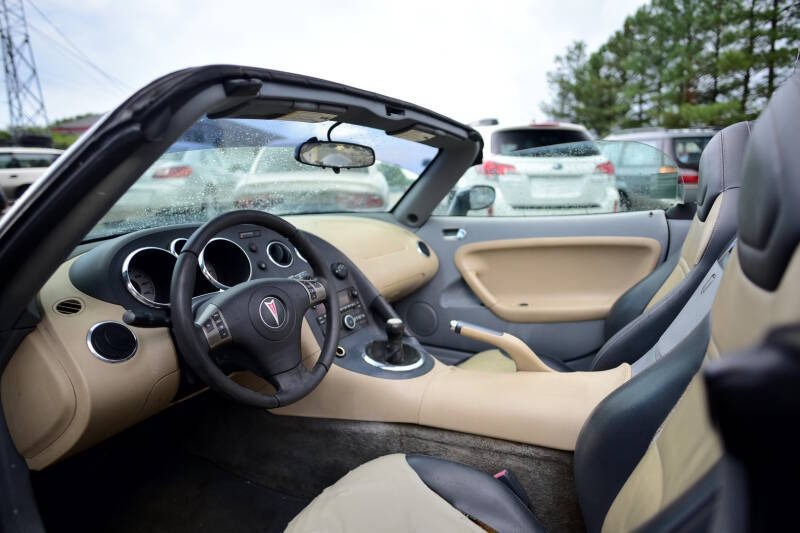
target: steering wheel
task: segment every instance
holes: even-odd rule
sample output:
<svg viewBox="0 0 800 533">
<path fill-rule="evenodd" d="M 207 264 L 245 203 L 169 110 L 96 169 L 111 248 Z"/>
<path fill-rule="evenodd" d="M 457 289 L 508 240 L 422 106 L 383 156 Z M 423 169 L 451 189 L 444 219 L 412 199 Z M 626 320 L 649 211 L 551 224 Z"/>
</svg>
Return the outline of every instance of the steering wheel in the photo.
<svg viewBox="0 0 800 533">
<path fill-rule="evenodd" d="M 321 381 L 332 364 L 340 334 L 340 313 L 333 284 L 320 254 L 308 237 L 284 219 L 261 211 L 241 210 L 222 214 L 207 222 L 193 233 L 182 249 L 173 272 L 170 291 L 172 329 L 179 349 L 192 370 L 213 389 L 234 400 L 257 407 L 274 408 L 290 404 L 309 394 Z M 288 239 L 311 266 L 317 278 L 309 280 L 274 278 L 250 280 L 218 293 L 193 311 L 192 299 L 200 252 L 215 235 L 228 228 L 239 224 L 255 224 L 273 231 Z M 308 371 L 302 362 L 301 330 L 305 313 L 310 307 L 323 302 L 328 316 L 324 344 L 316 364 Z M 240 385 L 225 374 L 215 361 L 214 354 L 222 349 L 235 355 L 233 360 L 268 381 L 277 391 L 273 394 L 263 394 Z"/>
</svg>

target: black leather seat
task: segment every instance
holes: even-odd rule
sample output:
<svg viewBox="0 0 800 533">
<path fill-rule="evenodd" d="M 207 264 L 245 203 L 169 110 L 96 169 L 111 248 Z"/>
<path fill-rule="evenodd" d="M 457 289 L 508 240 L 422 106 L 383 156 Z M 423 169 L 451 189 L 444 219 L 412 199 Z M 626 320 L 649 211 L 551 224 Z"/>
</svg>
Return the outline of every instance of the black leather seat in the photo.
<svg viewBox="0 0 800 533">
<path fill-rule="evenodd" d="M 778 91 L 757 123 L 745 159 L 745 176 L 738 219 L 743 232 L 726 268 L 710 315 L 673 349 L 681 357 L 663 357 L 609 395 L 593 411 L 579 435 L 574 458 L 576 490 L 588 531 L 708 531 L 720 480 L 719 475 L 723 445 L 709 417 L 705 384 L 699 371 L 702 364 L 755 345 L 774 327 L 800 322 L 800 159 L 800 152 L 795 145 L 800 123 L 800 75 L 795 75 Z M 500 531 L 540 531 L 541 527 L 514 492 L 492 477 L 456 463 L 426 457 L 394 455 L 382 457 L 358 467 L 320 495 L 290 523 L 288 531 L 395 531 L 422 530 L 483 531 L 485 527 Z"/>
<path fill-rule="evenodd" d="M 623 294 L 612 307 L 605 321 L 605 342 L 593 358 L 589 370 L 607 370 L 625 362 L 632 363 L 650 349 L 679 313 L 713 264 L 731 242 L 736 234 L 737 206 L 742 177 L 742 160 L 750 137 L 751 123 L 741 122 L 721 130 L 713 137 L 704 150 L 700 162 L 696 212 L 680 254 L 676 254 L 660 265 L 650 274 Z M 540 354 L 540 358 L 549 366 L 560 371 L 572 371 L 571 367 L 560 361 Z M 498 352 L 494 351 L 491 357 L 504 357 Z M 507 364 L 497 364 L 497 368 L 508 368 Z M 477 355 L 485 359 L 489 351 Z M 491 371 L 493 365 L 489 364 L 486 369 Z"/>
</svg>

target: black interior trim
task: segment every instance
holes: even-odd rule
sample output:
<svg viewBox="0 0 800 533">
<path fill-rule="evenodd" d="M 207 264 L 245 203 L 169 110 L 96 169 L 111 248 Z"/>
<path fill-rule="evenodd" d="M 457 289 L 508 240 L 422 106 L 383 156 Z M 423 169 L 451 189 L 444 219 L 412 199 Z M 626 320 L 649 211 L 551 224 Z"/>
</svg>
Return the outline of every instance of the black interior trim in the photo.
<svg viewBox="0 0 800 533">
<path fill-rule="evenodd" d="M 455 462 L 423 455 L 406 455 L 406 461 L 428 487 L 458 510 L 470 517 L 479 521 L 497 531 L 544 532 L 545 530 L 518 496 L 506 485 L 489 474 Z"/>
</svg>

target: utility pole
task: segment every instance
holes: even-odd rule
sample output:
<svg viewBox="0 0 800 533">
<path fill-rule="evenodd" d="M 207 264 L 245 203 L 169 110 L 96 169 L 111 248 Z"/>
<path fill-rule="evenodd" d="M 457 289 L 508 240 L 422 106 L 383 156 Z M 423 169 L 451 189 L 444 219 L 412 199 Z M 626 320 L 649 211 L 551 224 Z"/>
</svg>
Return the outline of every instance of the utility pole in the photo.
<svg viewBox="0 0 800 533">
<path fill-rule="evenodd" d="M 48 122 L 44 102 L 29 35 L 23 0 L 0 0 L 0 39 L 2 46 L 3 62 L 9 113 L 9 128 L 13 137 L 18 137 L 26 128 L 46 127 Z"/>
</svg>

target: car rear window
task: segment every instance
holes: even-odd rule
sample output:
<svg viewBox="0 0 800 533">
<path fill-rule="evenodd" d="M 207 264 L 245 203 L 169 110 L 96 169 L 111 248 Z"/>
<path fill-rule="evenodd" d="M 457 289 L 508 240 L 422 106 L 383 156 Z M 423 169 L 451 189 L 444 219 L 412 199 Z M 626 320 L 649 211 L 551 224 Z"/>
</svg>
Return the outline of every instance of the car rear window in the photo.
<svg viewBox="0 0 800 533">
<path fill-rule="evenodd" d="M 674 138 L 672 142 L 673 146 L 673 152 L 676 160 L 680 166 L 698 170 L 701 155 L 703 150 L 713 136 L 684 137 Z"/>
<path fill-rule="evenodd" d="M 4 153 L 0 155 L 0 168 L 39 168 L 48 167 L 58 156 L 58 154 L 34 153 L 14 153 L 12 154 Z"/>
<path fill-rule="evenodd" d="M 492 153 L 503 155 L 519 155 L 515 152 L 543 147 L 592 140 L 586 131 L 561 129 L 531 129 L 523 128 L 521 129 L 502 130 L 493 133 L 491 140 Z M 597 155 L 597 153 L 584 155 Z"/>
</svg>

